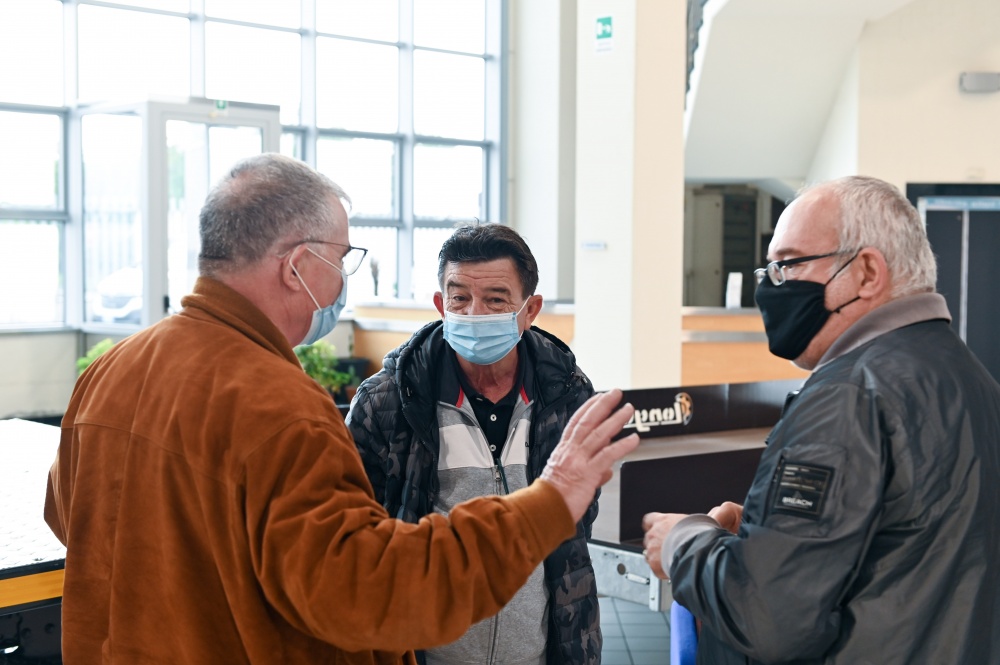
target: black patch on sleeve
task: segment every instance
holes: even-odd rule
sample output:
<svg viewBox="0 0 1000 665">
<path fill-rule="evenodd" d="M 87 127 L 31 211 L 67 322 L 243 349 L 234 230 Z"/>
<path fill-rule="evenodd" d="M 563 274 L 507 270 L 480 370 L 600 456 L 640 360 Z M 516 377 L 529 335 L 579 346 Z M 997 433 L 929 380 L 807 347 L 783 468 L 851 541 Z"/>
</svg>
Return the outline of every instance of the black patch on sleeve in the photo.
<svg viewBox="0 0 1000 665">
<path fill-rule="evenodd" d="M 833 475 L 833 469 L 828 467 L 793 462 L 782 459 L 778 472 L 778 484 L 771 507 L 771 512 L 798 516 L 815 520 L 819 518 Z"/>
</svg>

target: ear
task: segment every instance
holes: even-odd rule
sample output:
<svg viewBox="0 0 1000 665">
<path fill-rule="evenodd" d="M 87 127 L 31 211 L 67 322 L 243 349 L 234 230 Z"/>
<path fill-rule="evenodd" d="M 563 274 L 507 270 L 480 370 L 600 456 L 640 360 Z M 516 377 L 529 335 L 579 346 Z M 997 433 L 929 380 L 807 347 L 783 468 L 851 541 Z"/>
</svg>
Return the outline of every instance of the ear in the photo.
<svg viewBox="0 0 1000 665">
<path fill-rule="evenodd" d="M 526 328 L 530 328 L 536 318 L 542 309 L 543 303 L 543 297 L 540 295 L 529 296 L 529 302 L 525 308 L 526 312 Z"/>
<path fill-rule="evenodd" d="M 444 313 L 443 294 L 439 291 L 434 293 L 433 300 L 434 304 L 437 310 L 442 318 L 443 319 L 445 315 Z"/>
<path fill-rule="evenodd" d="M 858 294 L 861 298 L 878 300 L 891 293 L 892 285 L 886 260 L 880 250 L 870 247 L 866 247 L 861 250 L 855 260 L 861 269 L 861 280 Z"/>
<path fill-rule="evenodd" d="M 279 265 L 280 276 L 280 280 L 283 286 L 293 291 L 299 291 L 302 287 L 302 282 L 294 265 L 298 265 L 304 250 L 304 246 L 299 246 L 292 249 L 286 257 L 282 259 Z"/>
</svg>

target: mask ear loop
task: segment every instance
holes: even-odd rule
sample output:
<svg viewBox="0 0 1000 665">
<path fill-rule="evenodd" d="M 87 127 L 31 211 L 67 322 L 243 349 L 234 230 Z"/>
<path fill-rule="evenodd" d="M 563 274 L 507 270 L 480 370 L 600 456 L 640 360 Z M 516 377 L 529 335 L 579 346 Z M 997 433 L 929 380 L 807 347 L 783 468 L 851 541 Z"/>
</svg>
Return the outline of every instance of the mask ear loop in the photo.
<svg viewBox="0 0 1000 665">
<path fill-rule="evenodd" d="M 314 303 L 317 309 L 321 309 L 321 307 L 304 280 L 301 276 L 299 272 L 290 259 L 289 261 L 293 271 L 296 276 L 300 281 L 307 292 L 309 296 Z"/>
<path fill-rule="evenodd" d="M 824 287 L 826 286 L 849 265 L 859 255 L 861 250 L 859 249 L 855 254 L 836 271 L 824 285 Z M 839 314 L 843 308 L 862 298 L 859 294 L 857 296 L 841 305 L 835 309 L 831 310 L 831 314 Z"/>
</svg>

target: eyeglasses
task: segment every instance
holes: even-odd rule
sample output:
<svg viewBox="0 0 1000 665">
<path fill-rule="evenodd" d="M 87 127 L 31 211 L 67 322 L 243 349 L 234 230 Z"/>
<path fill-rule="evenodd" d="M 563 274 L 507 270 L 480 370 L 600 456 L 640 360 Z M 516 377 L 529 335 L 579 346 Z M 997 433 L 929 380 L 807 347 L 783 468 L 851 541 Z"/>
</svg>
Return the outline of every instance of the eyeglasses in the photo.
<svg viewBox="0 0 1000 665">
<path fill-rule="evenodd" d="M 829 257 L 851 253 L 850 251 L 837 251 L 818 255 L 813 255 L 778 261 L 771 262 L 764 268 L 758 268 L 754 272 L 758 285 L 763 280 L 765 276 L 769 278 L 771 282 L 774 286 L 781 286 L 787 279 L 785 272 L 785 267 L 801 264 L 807 262 Z"/>
<path fill-rule="evenodd" d="M 331 245 L 346 248 L 347 250 L 341 258 L 341 265 L 338 269 L 346 276 L 350 276 L 358 270 L 369 249 L 338 243 L 309 239 L 301 242 L 306 243 L 313 243 Z"/>
</svg>

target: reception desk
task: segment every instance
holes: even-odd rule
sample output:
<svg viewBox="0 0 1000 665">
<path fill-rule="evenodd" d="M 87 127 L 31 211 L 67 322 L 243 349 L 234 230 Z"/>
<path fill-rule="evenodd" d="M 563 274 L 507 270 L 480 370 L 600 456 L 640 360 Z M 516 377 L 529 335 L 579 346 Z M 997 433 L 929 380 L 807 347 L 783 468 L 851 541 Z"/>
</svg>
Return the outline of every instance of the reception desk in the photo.
<svg viewBox="0 0 1000 665">
<path fill-rule="evenodd" d="M 640 446 L 618 463 L 614 476 L 602 489 L 599 514 L 592 528 L 590 548 L 600 594 L 644 604 L 654 611 L 668 612 L 672 599 L 669 582 L 654 577 L 642 554 L 642 516 L 649 512 L 704 513 L 727 500 L 742 503 L 751 484 L 770 428 L 777 422 L 787 394 L 800 386 L 800 380 L 625 391 L 625 400 L 636 406 L 636 414 L 625 430 L 639 432 Z"/>
</svg>

